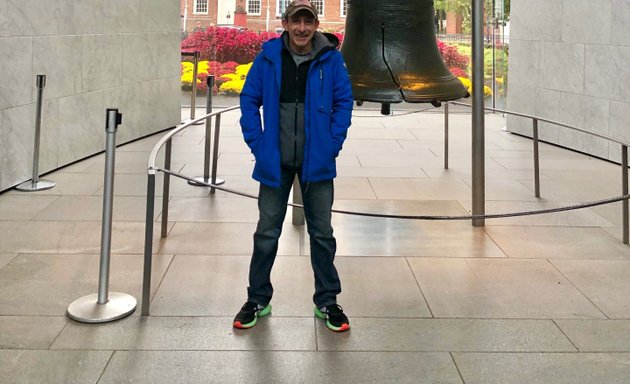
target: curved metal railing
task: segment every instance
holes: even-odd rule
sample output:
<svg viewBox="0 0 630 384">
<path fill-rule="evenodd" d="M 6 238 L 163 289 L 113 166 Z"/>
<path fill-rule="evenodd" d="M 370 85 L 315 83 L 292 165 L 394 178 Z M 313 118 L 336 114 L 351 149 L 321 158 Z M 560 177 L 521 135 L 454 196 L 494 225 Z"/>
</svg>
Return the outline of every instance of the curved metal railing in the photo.
<svg viewBox="0 0 630 384">
<path fill-rule="evenodd" d="M 158 141 L 149 155 L 147 171 L 147 197 L 145 235 L 142 306 L 142 316 L 149 316 L 153 238 L 153 231 L 156 175 L 158 171 L 164 174 L 161 223 L 161 237 L 167 237 L 168 211 L 168 204 L 170 192 L 170 176 L 181 178 L 194 185 L 210 187 L 212 194 L 216 189 L 257 200 L 257 196 L 230 189 L 219 185 L 216 177 L 221 119 L 221 114 L 240 109 L 238 105 L 210 113 L 177 126 Z M 540 175 L 538 122 L 544 122 L 573 130 L 616 143 L 621 146 L 622 192 L 621 196 L 548 209 L 494 214 L 446 216 L 436 215 L 393 215 L 350 211 L 333 209 L 334 213 L 363 216 L 416 220 L 469 220 L 501 218 L 553 213 L 590 207 L 622 201 L 623 233 L 623 242 L 628 245 L 629 241 L 628 190 L 628 148 L 630 144 L 623 141 L 559 122 L 532 115 L 487 107 L 486 106 L 484 110 L 532 119 L 532 132 L 534 160 L 534 188 L 536 197 L 540 197 Z M 171 162 L 172 138 L 178 133 L 193 125 L 199 124 L 204 119 L 206 123 L 204 167 L 205 171 L 203 179 L 190 177 L 170 170 Z M 444 168 L 448 170 L 449 104 L 473 107 L 469 104 L 458 102 L 445 102 L 444 107 Z M 211 134 L 211 120 L 214 116 L 215 120 L 214 145 L 212 160 L 212 173 L 210 176 L 208 169 Z M 156 167 L 156 160 L 161 148 L 165 148 L 164 161 L 164 168 Z M 294 194 L 294 202 L 287 205 L 298 208 L 302 208 L 300 197 Z M 303 218 L 294 217 L 293 223 L 303 222 Z"/>
</svg>

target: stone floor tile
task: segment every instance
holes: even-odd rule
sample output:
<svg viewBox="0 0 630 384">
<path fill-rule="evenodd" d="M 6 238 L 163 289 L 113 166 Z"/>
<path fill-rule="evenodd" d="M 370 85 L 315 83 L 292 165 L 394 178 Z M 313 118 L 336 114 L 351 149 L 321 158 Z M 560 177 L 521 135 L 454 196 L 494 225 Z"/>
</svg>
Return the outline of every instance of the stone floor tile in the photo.
<svg viewBox="0 0 630 384">
<path fill-rule="evenodd" d="M 563 332 L 577 347 L 580 352 L 630 352 L 630 320 L 564 320 L 556 320 L 556 322 Z"/>
<path fill-rule="evenodd" d="M 65 317 L 52 317 L 48 316 L 44 317 L 22 316 L 0 316 L 0 349 L 48 349 L 52 343 L 67 323 L 68 319 Z"/>
<path fill-rule="evenodd" d="M 169 254 L 188 254 L 221 255 L 231 254 L 250 255 L 253 247 L 253 235 L 256 227 L 256 223 L 212 223 L 190 222 L 177 222 L 169 233 L 168 237 L 162 241 L 162 245 L 159 252 Z M 285 221 L 283 232 L 279 242 L 278 255 L 299 255 L 299 245 L 302 229 Z M 288 214 L 286 220 L 292 220 Z"/>
<path fill-rule="evenodd" d="M 630 295 L 630 281 L 628 277 L 630 273 L 630 261 L 612 260 L 551 260 L 552 264 L 556 266 L 561 273 L 610 318 L 617 319 L 630 319 L 630 303 L 627 299 Z"/>
<path fill-rule="evenodd" d="M 398 258 L 336 257 L 335 264 L 339 273 L 342 287 L 342 293 L 338 298 L 338 302 L 342 305 L 349 316 L 388 317 L 430 317 L 431 314 L 423 298 L 422 294 L 405 258 Z"/>
<path fill-rule="evenodd" d="M 360 177 L 346 177 L 336 179 L 334 183 L 334 191 L 335 199 L 367 199 L 365 200 L 375 199 L 375 194 L 369 181 L 368 178 Z"/>
<path fill-rule="evenodd" d="M 537 318 L 541 319 L 556 318 L 605 318 L 604 314 L 597 308 L 561 274 L 545 260 L 505 259 L 445 259 L 409 258 L 410 264 L 434 316 L 439 317 L 480 318 Z"/>
<path fill-rule="evenodd" d="M 565 384 L 592 384 L 596 383 L 617 384 L 626 384 L 630 375 L 630 354 L 576 353 L 511 353 L 507 354 L 489 353 L 454 353 L 454 360 L 466 384 L 521 384 L 542 383 Z"/>
<path fill-rule="evenodd" d="M 298 351 L 315 350 L 316 344 L 312 318 L 287 318 L 270 316 L 260 319 L 254 330 L 239 330 L 232 327 L 233 317 L 129 317 L 119 321 L 96 325 L 71 322 L 61 333 L 50 349 L 111 350 L 193 350 L 267 350 Z"/>
<path fill-rule="evenodd" d="M 522 226 L 487 226 L 485 231 L 507 255 L 512 258 L 582 259 L 609 259 L 630 260 L 630 249 L 622 243 L 614 239 L 605 231 L 600 228 L 584 227 L 548 227 L 538 226 L 534 227 Z"/>
<path fill-rule="evenodd" d="M 506 257 L 503 253 L 481 228 L 472 227 L 469 222 L 433 222 L 375 218 L 340 215 L 333 215 L 333 221 L 334 233 L 337 240 L 337 255 L 386 256 L 421 256 L 444 257 Z"/>
<path fill-rule="evenodd" d="M 376 318 L 350 317 L 351 331 L 343 334 L 336 334 L 326 329 L 322 321 L 317 328 L 318 350 L 329 351 L 380 351 L 485 352 L 564 352 L 575 351 L 575 348 L 551 320 L 512 320 L 490 319 L 404 319 L 394 318 L 394 313 L 388 318 Z"/>
<path fill-rule="evenodd" d="M 496 226 L 543 226 L 547 227 L 551 226 L 578 227 L 603 227 L 612 226 L 612 224 L 600 215 L 588 209 L 579 209 L 568 211 L 529 215 L 494 218 L 486 219 L 486 223 L 487 227 Z M 509 214 L 561 208 L 578 204 L 580 202 L 552 202 L 542 201 L 538 202 L 530 201 L 486 201 L 485 206 L 485 213 L 489 215 L 492 214 Z M 463 206 L 471 210 L 472 204 L 470 199 L 460 200 Z"/>
<path fill-rule="evenodd" d="M 258 215 L 257 200 L 244 198 L 239 199 L 235 198 L 227 198 L 224 193 L 217 193 L 206 197 L 172 197 L 169 203 L 169 214 L 168 216 L 170 221 L 198 222 L 244 222 L 255 223 L 258 219 Z"/>
<path fill-rule="evenodd" d="M 100 222 L 74 221 L 70 222 L 56 221 L 0 221 L 0 253 L 101 253 L 101 226 Z M 144 244 L 145 222 L 123 222 L 113 221 L 112 226 L 111 254 L 117 254 L 144 254 Z M 156 250 L 160 243 L 160 223 L 154 223 L 153 249 Z M 174 224 L 170 223 L 169 228 Z"/>
<path fill-rule="evenodd" d="M 406 179 L 384 178 L 370 178 L 370 182 L 378 199 L 389 200 L 399 200 L 403 199 L 418 200 L 457 200 L 470 198 L 471 190 L 463 181 L 451 180 L 429 179 Z"/>
<path fill-rule="evenodd" d="M 9 383 L 32 384 L 96 384 L 112 355 L 112 351 L 60 351 L 38 350 L 0 350 L 0 376 L 3 382 Z"/>
<path fill-rule="evenodd" d="M 42 196 L 31 194 L 11 195 L 3 196 L 0 200 L 0 220 L 4 221 L 15 220 L 28 220 L 47 207 L 60 197 L 58 196 Z"/>
<path fill-rule="evenodd" d="M 235 351 L 223 352 L 149 351 L 143 352 L 121 351 L 116 353 L 98 384 L 118 383 L 124 381 L 156 384 L 181 382 L 182 372 L 186 372 L 186 382 L 241 383 L 311 383 L 350 384 L 371 382 L 375 383 L 452 384 L 463 384 L 449 354 L 443 353 L 373 353 L 351 352 L 340 353 L 334 352 L 249 352 Z"/>
<path fill-rule="evenodd" d="M 54 221 L 102 221 L 103 214 L 102 211 L 104 205 L 102 196 L 61 196 L 56 200 L 33 217 L 33 220 Z M 140 221 L 144 222 L 146 219 L 146 197 L 126 196 L 113 196 L 112 219 L 116 221 Z M 154 220 L 160 214 L 162 205 L 161 199 L 157 198 L 154 204 Z"/>
<path fill-rule="evenodd" d="M 0 269 L 2 268 L 17 256 L 17 254 L 0 254 Z"/>
<path fill-rule="evenodd" d="M 100 255 L 68 254 L 20 254 L 0 271 L 0 315 L 45 316 L 64 316 L 68 305 L 81 297 L 98 292 Z M 126 293 L 136 297 L 139 309 L 141 296 L 143 259 L 140 255 L 111 255 L 110 263 L 109 291 Z M 153 268 L 152 293 L 156 289 L 173 256 L 167 255 L 154 256 Z"/>
</svg>

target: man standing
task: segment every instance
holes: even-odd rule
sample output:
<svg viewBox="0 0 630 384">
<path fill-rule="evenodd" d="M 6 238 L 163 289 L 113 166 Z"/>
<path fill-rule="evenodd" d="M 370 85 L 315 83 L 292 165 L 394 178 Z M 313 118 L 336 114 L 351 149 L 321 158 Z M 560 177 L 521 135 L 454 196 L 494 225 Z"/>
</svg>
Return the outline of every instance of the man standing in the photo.
<svg viewBox="0 0 630 384">
<path fill-rule="evenodd" d="M 280 37 L 266 42 L 261 53 L 256 57 L 247 77 L 240 99 L 242 116 L 240 121 L 244 138 L 256 159 L 253 178 L 260 182 L 258 201 L 259 219 L 254 238 L 254 246 L 249 273 L 248 299 L 234 319 L 234 328 L 252 328 L 259 318 L 270 313 L 273 288 L 270 279 L 271 270 L 275 259 L 290 192 L 296 174 L 299 179 L 310 242 L 311 262 L 315 276 L 314 311 L 317 317 L 325 320 L 329 329 L 339 332 L 349 330 L 349 320 L 335 300 L 341 291 L 339 276 L 333 263 L 336 250 L 336 244 L 331 223 L 331 212 L 334 195 L 333 179 L 336 175 L 335 159 L 338 155 L 350 126 L 353 100 L 350 82 L 342 56 L 336 48 L 337 40 L 331 34 L 328 38 L 317 30 L 319 23 L 316 8 L 307 0 L 293 0 L 286 8 L 282 22 L 284 32 Z"/>
</svg>

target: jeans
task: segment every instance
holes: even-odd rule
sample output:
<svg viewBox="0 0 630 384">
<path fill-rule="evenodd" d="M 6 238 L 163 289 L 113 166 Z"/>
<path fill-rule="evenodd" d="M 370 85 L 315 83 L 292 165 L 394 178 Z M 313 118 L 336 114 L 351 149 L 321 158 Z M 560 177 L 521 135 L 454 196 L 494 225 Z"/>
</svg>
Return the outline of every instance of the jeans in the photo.
<svg viewBox="0 0 630 384">
<path fill-rule="evenodd" d="M 315 279 L 315 292 L 313 296 L 313 301 L 318 308 L 336 303 L 336 297 L 341 291 L 339 276 L 333 263 L 336 250 L 336 244 L 331 223 L 331 212 L 334 196 L 333 180 L 318 182 L 300 182 L 305 215 L 310 242 L 311 263 Z M 276 257 L 278 246 L 278 240 L 281 234 L 283 222 L 286 214 L 289 195 L 295 176 L 300 176 L 298 171 L 282 168 L 281 183 L 279 189 L 260 184 L 258 204 L 259 212 L 259 219 L 254 237 L 254 248 L 250 264 L 249 275 L 248 300 L 266 306 L 272 298 L 273 288 L 270 279 L 271 270 Z"/>
</svg>

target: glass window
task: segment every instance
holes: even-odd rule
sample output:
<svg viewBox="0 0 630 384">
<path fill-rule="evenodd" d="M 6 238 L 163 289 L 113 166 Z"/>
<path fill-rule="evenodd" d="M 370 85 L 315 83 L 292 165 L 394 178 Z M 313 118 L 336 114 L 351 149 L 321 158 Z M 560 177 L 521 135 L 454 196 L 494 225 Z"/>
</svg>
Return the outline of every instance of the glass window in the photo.
<svg viewBox="0 0 630 384">
<path fill-rule="evenodd" d="M 341 8 L 340 12 L 340 16 L 342 17 L 346 17 L 347 13 L 347 0 L 344 0 L 340 2 L 340 8 Z"/>
<path fill-rule="evenodd" d="M 276 16 L 281 17 L 282 17 L 285 10 L 290 0 L 277 0 L 277 4 L 276 2 L 277 7 L 276 10 L 277 8 Z"/>
<path fill-rule="evenodd" d="M 323 17 L 324 15 L 324 0 L 311 0 L 311 2 L 316 8 L 318 12 L 319 17 Z"/>
<path fill-rule="evenodd" d="M 208 0 L 195 0 L 194 3 L 194 14 L 208 14 Z"/>
<path fill-rule="evenodd" d="M 247 0 L 247 13 L 253 15 L 260 15 L 261 13 L 261 0 Z"/>
</svg>

